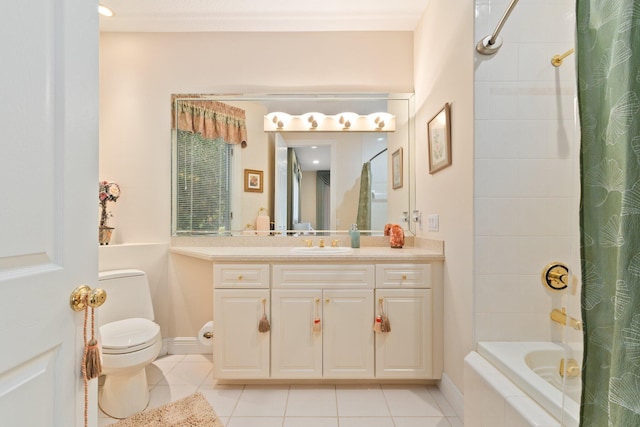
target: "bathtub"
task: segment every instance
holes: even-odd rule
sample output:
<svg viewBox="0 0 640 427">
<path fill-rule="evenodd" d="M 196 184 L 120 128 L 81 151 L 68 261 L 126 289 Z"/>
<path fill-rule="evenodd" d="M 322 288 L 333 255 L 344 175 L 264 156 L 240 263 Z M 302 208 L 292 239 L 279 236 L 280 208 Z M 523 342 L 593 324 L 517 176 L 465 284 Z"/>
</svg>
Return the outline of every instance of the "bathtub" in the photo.
<svg viewBox="0 0 640 427">
<path fill-rule="evenodd" d="M 582 357 L 581 345 L 569 345 L 547 342 L 480 342 L 477 347 L 477 351 L 469 354 L 465 359 L 465 427 L 484 426 L 525 427 L 577 427 L 579 423 L 579 406 L 581 390 L 581 376 L 562 378 L 559 373 L 559 360 L 573 358 L 581 365 Z M 563 386 L 566 393 L 562 392 Z"/>
</svg>

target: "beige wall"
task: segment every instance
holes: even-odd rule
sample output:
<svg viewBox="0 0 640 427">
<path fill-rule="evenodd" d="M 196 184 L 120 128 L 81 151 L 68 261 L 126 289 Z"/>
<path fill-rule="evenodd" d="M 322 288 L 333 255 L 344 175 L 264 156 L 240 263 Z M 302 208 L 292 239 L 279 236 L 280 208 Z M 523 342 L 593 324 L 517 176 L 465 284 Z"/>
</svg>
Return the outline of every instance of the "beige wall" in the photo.
<svg viewBox="0 0 640 427">
<path fill-rule="evenodd" d="M 111 255 L 127 268 L 143 265 L 143 259 L 119 257 L 117 244 L 146 243 L 169 243 L 171 200 L 170 95 L 174 93 L 409 92 L 413 92 L 413 34 L 409 32 L 273 33 L 101 33 L 100 47 L 100 178 L 119 182 L 123 196 L 111 206 L 114 216 L 109 223 L 116 228 Z M 156 274 L 169 277 L 164 285 L 160 285 L 154 303 L 167 308 L 167 327 L 162 330 L 164 337 L 195 336 L 200 326 L 212 316 L 211 270 L 202 262 L 185 260 L 176 256 L 168 258 L 172 268 L 162 265 Z M 115 261 L 111 267 L 121 266 Z"/>
<path fill-rule="evenodd" d="M 423 228 L 416 233 L 420 237 L 443 240 L 445 244 L 444 287 L 444 371 L 461 392 L 463 388 L 463 359 L 473 346 L 473 166 L 474 139 L 473 128 L 473 30 L 474 10 L 473 3 L 465 0 L 439 0 L 430 2 L 421 22 L 416 30 L 414 41 L 415 63 L 416 154 L 415 159 L 416 181 L 416 206 L 423 214 Z M 447 102 L 451 104 L 452 165 L 432 175 L 429 174 L 427 144 L 427 123 Z M 439 232 L 427 232 L 427 218 L 428 214 L 439 214 Z"/>
</svg>

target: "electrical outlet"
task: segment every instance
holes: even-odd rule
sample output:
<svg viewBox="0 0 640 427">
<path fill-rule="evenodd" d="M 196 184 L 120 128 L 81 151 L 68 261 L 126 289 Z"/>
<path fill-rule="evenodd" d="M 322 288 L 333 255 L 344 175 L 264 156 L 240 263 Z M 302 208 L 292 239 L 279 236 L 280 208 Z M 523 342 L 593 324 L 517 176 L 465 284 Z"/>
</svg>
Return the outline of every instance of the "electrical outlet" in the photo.
<svg viewBox="0 0 640 427">
<path fill-rule="evenodd" d="M 439 215 L 437 214 L 429 214 L 428 217 L 428 231 L 439 231 Z"/>
</svg>

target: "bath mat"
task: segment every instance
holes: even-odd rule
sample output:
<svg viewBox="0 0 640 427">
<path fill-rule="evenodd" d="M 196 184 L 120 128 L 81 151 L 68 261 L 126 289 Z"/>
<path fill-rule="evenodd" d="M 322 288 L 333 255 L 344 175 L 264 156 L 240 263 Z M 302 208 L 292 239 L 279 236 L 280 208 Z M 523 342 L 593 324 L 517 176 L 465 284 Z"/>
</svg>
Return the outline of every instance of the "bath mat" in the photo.
<svg viewBox="0 0 640 427">
<path fill-rule="evenodd" d="M 111 425 L 111 427 L 179 427 L 224 427 L 211 406 L 201 393 L 197 392 L 190 396 L 148 411 L 137 414 Z"/>
</svg>

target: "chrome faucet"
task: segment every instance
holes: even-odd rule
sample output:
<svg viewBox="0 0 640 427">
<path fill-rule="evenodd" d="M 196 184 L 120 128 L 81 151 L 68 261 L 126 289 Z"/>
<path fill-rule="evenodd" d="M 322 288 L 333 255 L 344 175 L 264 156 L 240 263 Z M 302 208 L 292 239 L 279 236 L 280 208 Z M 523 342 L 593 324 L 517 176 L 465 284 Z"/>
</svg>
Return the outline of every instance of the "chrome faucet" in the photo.
<svg viewBox="0 0 640 427">
<path fill-rule="evenodd" d="M 566 308 L 562 306 L 561 310 L 553 309 L 550 315 L 551 320 L 562 325 L 567 325 L 567 322 L 569 322 L 569 326 L 576 330 L 582 330 L 582 322 L 579 320 L 569 316 L 566 313 Z"/>
</svg>

